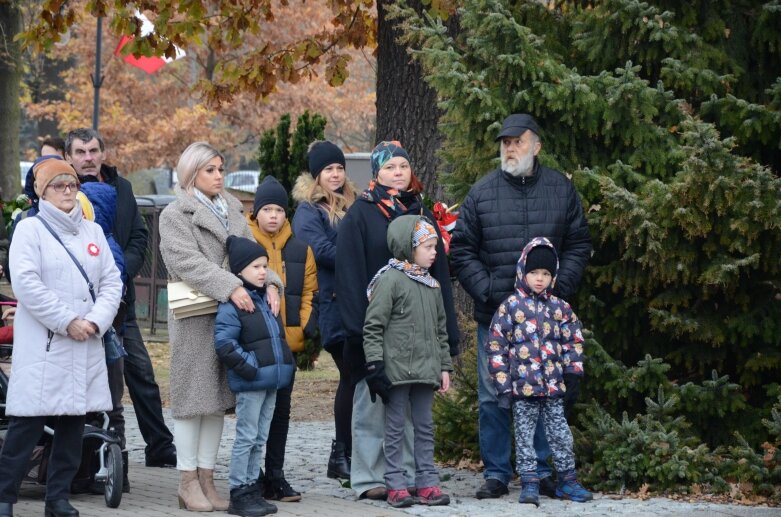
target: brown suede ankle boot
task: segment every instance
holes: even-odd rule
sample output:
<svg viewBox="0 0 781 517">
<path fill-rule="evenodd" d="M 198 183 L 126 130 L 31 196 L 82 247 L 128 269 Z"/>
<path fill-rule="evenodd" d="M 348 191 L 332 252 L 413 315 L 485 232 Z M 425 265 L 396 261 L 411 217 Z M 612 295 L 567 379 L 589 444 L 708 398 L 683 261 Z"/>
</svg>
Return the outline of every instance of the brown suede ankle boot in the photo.
<svg viewBox="0 0 781 517">
<path fill-rule="evenodd" d="M 207 512 L 212 512 L 214 508 L 203 492 L 200 485 L 197 471 L 180 471 L 180 481 L 178 491 L 179 507 L 190 511 Z"/>
<path fill-rule="evenodd" d="M 213 474 L 215 470 L 211 469 L 197 468 L 199 482 L 202 491 L 210 503 L 215 511 L 227 511 L 229 506 L 229 501 L 221 497 L 218 493 L 214 484 Z"/>
</svg>

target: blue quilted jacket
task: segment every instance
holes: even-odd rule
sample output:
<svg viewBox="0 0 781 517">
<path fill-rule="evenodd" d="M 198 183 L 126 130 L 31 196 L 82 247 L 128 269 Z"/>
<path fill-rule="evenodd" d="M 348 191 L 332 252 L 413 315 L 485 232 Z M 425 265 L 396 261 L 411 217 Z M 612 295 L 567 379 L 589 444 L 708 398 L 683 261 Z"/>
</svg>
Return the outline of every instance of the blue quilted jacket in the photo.
<svg viewBox="0 0 781 517">
<path fill-rule="evenodd" d="M 220 303 L 215 321 L 214 340 L 217 355 L 221 362 L 227 367 L 228 383 L 232 392 L 258 391 L 270 389 L 277 390 L 290 386 L 296 366 L 293 355 L 284 338 L 284 328 L 279 317 L 274 317 L 267 303 L 257 291 L 247 290 L 255 303 L 255 312 L 251 313 L 239 310 L 231 301 Z"/>
</svg>

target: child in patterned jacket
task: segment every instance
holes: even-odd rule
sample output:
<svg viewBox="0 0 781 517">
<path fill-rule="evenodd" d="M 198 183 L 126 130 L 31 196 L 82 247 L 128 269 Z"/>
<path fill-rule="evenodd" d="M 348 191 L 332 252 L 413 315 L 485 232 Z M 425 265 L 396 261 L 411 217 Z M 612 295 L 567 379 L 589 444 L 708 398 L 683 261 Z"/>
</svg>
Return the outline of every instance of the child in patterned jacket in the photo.
<svg viewBox="0 0 781 517">
<path fill-rule="evenodd" d="M 573 449 L 573 439 L 564 414 L 564 398 L 568 385 L 575 384 L 583 373 L 581 324 L 568 303 L 551 294 L 558 266 L 558 258 L 554 247 L 548 239 L 537 236 L 526 245 L 517 264 L 515 290 L 499 307 L 493 317 L 485 345 L 489 372 L 494 380 L 500 407 L 507 408 L 513 403 L 516 446 L 516 466 L 523 486 L 518 502 L 539 505 L 539 478 L 536 472 L 536 456 L 533 444 L 533 436 L 539 417 L 543 420 L 546 436 L 551 447 L 559 479 L 556 496 L 579 502 L 591 500 L 593 495 L 577 482 Z"/>
</svg>

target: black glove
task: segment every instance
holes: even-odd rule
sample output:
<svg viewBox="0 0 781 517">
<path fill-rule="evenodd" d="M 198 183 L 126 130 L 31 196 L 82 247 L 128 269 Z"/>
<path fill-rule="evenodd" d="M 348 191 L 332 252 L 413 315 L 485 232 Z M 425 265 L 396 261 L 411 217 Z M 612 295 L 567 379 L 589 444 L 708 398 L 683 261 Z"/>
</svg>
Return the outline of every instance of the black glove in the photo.
<svg viewBox="0 0 781 517">
<path fill-rule="evenodd" d="M 376 403 L 376 396 L 379 395 L 385 405 L 389 399 L 389 392 L 392 387 L 392 383 L 388 378 L 385 373 L 384 361 L 373 361 L 366 364 L 366 369 L 368 373 L 366 379 L 370 394 L 372 403 Z"/>
<path fill-rule="evenodd" d="M 508 393 L 509 394 L 505 394 L 498 396 L 498 407 L 501 409 L 510 409 L 512 402 L 512 395 Z"/>
<path fill-rule="evenodd" d="M 563 376 L 563 380 L 566 387 L 566 391 L 563 398 L 565 411 L 571 410 L 571 409 L 576 401 L 580 392 L 580 376 L 570 373 L 565 373 Z"/>
</svg>

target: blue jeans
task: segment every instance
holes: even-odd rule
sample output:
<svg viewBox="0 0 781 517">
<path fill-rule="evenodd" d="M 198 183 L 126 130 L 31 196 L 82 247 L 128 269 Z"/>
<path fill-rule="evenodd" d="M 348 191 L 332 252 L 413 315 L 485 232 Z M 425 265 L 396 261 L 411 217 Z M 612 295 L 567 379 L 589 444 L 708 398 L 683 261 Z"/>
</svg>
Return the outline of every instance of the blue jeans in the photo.
<svg viewBox="0 0 781 517">
<path fill-rule="evenodd" d="M 512 475 L 512 467 L 510 461 L 512 431 L 510 427 L 511 419 L 511 409 L 499 409 L 493 380 L 488 372 L 487 359 L 484 345 L 488 336 L 488 325 L 478 324 L 477 336 L 479 424 L 479 437 L 481 456 L 485 468 L 484 473 L 484 479 L 496 479 L 505 484 L 509 483 Z M 548 463 L 551 452 L 545 436 L 544 427 L 540 419 L 535 429 L 534 446 L 537 457 L 537 472 L 541 478 L 551 476 L 551 469 Z"/>
<path fill-rule="evenodd" d="M 231 489 L 254 483 L 260 475 L 260 466 L 263 450 L 268 437 L 269 429 L 274 412 L 276 399 L 276 390 L 261 390 L 236 393 L 236 433 L 232 451 L 229 476 L 229 482 Z"/>
</svg>

